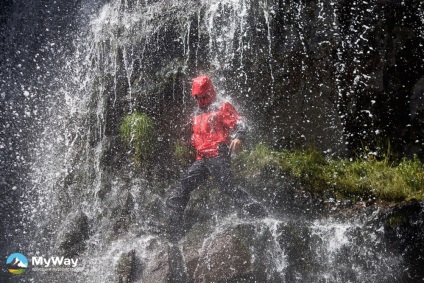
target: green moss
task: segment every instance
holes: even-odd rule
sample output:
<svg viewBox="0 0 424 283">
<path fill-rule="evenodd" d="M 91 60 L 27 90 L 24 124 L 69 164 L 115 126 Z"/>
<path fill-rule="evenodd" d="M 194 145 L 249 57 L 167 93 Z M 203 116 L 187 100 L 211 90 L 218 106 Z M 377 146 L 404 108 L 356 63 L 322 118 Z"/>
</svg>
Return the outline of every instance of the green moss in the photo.
<svg viewBox="0 0 424 283">
<path fill-rule="evenodd" d="M 261 175 L 267 177 L 276 177 L 281 173 L 285 172 L 298 179 L 311 191 L 319 192 L 332 191 L 339 197 L 352 199 L 375 198 L 388 201 L 399 201 L 424 198 L 424 165 L 417 158 L 411 159 L 404 159 L 397 164 L 390 163 L 387 158 L 380 160 L 371 155 L 364 157 L 359 157 L 353 160 L 328 158 L 314 149 L 289 151 L 273 151 L 263 145 L 258 145 L 254 150 L 240 154 L 236 161 L 236 171 L 238 175 L 248 179 Z"/>
<path fill-rule="evenodd" d="M 137 165 L 141 165 L 143 161 L 148 160 L 151 153 L 153 152 L 155 144 L 155 129 L 153 121 L 147 114 L 137 112 L 132 114 L 128 114 L 123 120 L 120 127 L 120 131 L 121 139 L 133 150 L 134 154 L 134 160 Z"/>
</svg>

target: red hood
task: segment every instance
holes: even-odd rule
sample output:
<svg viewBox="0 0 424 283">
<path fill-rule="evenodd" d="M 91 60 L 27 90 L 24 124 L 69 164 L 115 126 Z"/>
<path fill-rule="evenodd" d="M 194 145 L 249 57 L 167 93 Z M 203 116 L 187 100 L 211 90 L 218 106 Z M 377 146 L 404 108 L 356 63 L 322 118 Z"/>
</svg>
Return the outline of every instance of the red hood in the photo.
<svg viewBox="0 0 424 283">
<path fill-rule="evenodd" d="M 213 84 L 209 76 L 199 76 L 193 80 L 192 89 L 192 96 L 201 95 L 205 95 L 205 97 L 201 99 L 197 99 L 198 106 L 201 108 L 209 106 L 215 99 L 216 97 L 216 93 L 214 89 Z"/>
</svg>

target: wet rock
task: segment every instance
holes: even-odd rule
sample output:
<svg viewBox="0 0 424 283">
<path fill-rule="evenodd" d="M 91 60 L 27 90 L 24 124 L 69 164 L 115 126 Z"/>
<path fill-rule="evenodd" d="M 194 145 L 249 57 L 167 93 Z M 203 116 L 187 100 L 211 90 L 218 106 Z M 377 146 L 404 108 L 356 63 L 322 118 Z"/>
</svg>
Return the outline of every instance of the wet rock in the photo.
<svg viewBox="0 0 424 283">
<path fill-rule="evenodd" d="M 166 249 L 154 254 L 149 257 L 148 261 L 144 263 L 142 273 L 141 280 L 137 281 L 137 283 L 163 283 L 168 282 L 170 277 L 169 258 L 168 252 Z"/>
<path fill-rule="evenodd" d="M 218 189 L 214 182 L 212 182 L 204 186 L 201 186 L 200 189 L 195 191 L 191 194 L 190 201 L 185 211 L 185 228 L 188 229 L 195 224 L 200 222 L 204 222 L 208 221 L 217 215 L 226 215 L 229 213 L 234 212 L 232 205 L 231 199 Z"/>
<path fill-rule="evenodd" d="M 299 180 L 291 176 L 287 173 L 280 173 L 271 164 L 268 168 L 264 168 L 262 172 L 256 172 L 244 177 L 247 171 L 236 171 L 240 169 L 235 168 L 235 172 L 240 180 L 240 185 L 256 200 L 260 202 L 269 210 L 273 213 L 282 214 L 305 215 L 312 217 L 316 217 L 322 208 L 322 199 L 326 199 L 326 196 L 314 195 L 303 186 L 302 185 Z"/>
<path fill-rule="evenodd" d="M 275 266 L 270 260 L 269 256 L 275 248 L 272 244 L 272 240 L 269 231 L 256 227 L 252 224 L 240 224 L 216 231 L 211 231 L 211 225 L 202 223 L 195 225 L 191 231 L 187 234 L 186 241 L 183 248 L 183 253 L 186 265 L 188 278 L 196 282 L 271 282 L 273 280 L 282 280 L 279 276 L 275 274 Z"/>
<path fill-rule="evenodd" d="M 204 243 L 200 242 L 194 245 L 185 246 L 185 257 L 187 265 L 187 269 L 189 276 L 197 282 L 218 282 L 224 280 L 229 280 L 237 277 L 249 275 L 253 272 L 252 255 L 243 239 L 229 233 L 229 230 L 227 233 L 223 233 L 209 240 L 206 238 Z M 198 244 L 201 244 L 200 248 Z"/>
<path fill-rule="evenodd" d="M 314 261 L 315 257 L 312 253 L 311 245 L 315 242 L 321 239 L 311 236 L 311 232 L 306 225 L 299 223 L 292 222 L 281 228 L 280 245 L 285 251 L 287 258 L 288 265 L 286 269 L 285 279 L 289 282 L 300 282 L 299 279 L 303 282 L 313 282 L 313 278 L 308 277 L 308 276 L 316 273 L 319 265 Z"/>
<path fill-rule="evenodd" d="M 79 255 L 84 251 L 86 246 L 85 241 L 89 236 L 89 228 L 88 219 L 87 215 L 80 211 L 69 221 L 68 226 L 64 228 L 64 232 L 62 235 L 61 240 L 59 245 L 59 249 L 62 255 L 67 258 L 73 258 Z"/>
<path fill-rule="evenodd" d="M 119 260 L 117 265 L 118 283 L 129 283 L 133 282 L 134 273 L 135 265 L 135 252 L 136 251 L 132 250 L 130 252 L 122 254 Z"/>
<path fill-rule="evenodd" d="M 413 119 L 414 118 L 415 118 L 420 111 L 424 111 L 424 78 L 421 78 L 414 86 L 412 92 L 410 103 L 410 113 Z"/>
<path fill-rule="evenodd" d="M 175 245 L 170 245 L 169 248 L 168 252 L 169 260 L 169 269 L 170 267 L 169 273 L 168 282 L 177 283 L 185 283 L 189 282 L 189 280 L 185 263 L 182 252 L 179 246 Z"/>
<path fill-rule="evenodd" d="M 143 211 L 145 215 L 141 215 L 151 219 L 159 219 L 163 221 L 164 221 L 165 217 L 165 206 L 162 200 L 158 198 L 153 198 L 152 200 L 148 201 L 143 209 Z"/>
<path fill-rule="evenodd" d="M 117 235 L 128 231 L 130 223 L 131 223 L 132 215 L 132 211 L 134 207 L 134 201 L 133 196 L 128 191 L 124 196 L 122 200 L 123 204 L 121 205 L 116 209 L 117 211 L 116 215 L 118 215 L 118 217 L 115 221 L 113 228 L 114 233 Z"/>
<path fill-rule="evenodd" d="M 409 128 L 409 133 L 413 138 L 413 144 L 409 150 L 411 155 L 415 154 L 422 160 L 424 160 L 424 146 L 423 148 L 424 140 L 424 78 L 421 78 L 415 85 L 413 89 L 410 104 L 410 110 L 411 124 Z"/>
<path fill-rule="evenodd" d="M 389 210 L 381 219 L 383 221 L 384 229 L 384 236 L 390 246 L 402 254 L 405 261 L 409 267 L 409 271 L 405 273 L 404 277 L 405 282 L 411 282 L 424 278 L 424 257 L 422 256 L 424 253 L 424 202 L 411 201 L 402 203 L 401 205 Z"/>
</svg>

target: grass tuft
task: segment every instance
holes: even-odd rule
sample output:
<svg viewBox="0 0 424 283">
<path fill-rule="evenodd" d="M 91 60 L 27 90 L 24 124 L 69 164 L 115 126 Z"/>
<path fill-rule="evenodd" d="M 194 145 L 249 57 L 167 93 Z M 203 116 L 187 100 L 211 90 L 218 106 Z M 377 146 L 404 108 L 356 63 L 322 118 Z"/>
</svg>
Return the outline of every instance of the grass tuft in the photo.
<svg viewBox="0 0 424 283">
<path fill-rule="evenodd" d="M 149 155 L 153 151 L 155 143 L 155 129 L 153 121 L 147 114 L 137 112 L 132 114 L 128 114 L 123 120 L 120 126 L 120 133 L 122 140 L 135 152 L 134 159 L 136 164 L 140 166 L 142 162 L 148 159 Z"/>
<path fill-rule="evenodd" d="M 254 150 L 245 152 L 239 155 L 236 160 L 238 175 L 250 178 L 265 174 L 269 177 L 285 172 L 300 180 L 307 189 L 316 192 L 333 191 L 338 197 L 356 200 L 374 198 L 387 201 L 399 201 L 415 199 L 424 199 L 424 165 L 418 158 L 402 160 L 396 164 L 389 162 L 389 158 L 379 159 L 372 155 L 363 155 L 351 160 L 338 158 L 327 158 L 315 149 L 274 151 L 263 145 L 258 145 Z"/>
</svg>

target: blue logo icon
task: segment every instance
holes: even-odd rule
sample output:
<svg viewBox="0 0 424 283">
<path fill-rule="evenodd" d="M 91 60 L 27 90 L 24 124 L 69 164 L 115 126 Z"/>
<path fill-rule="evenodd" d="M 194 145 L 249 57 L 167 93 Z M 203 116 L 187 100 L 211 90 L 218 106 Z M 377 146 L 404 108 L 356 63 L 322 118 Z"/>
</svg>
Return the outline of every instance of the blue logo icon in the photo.
<svg viewBox="0 0 424 283">
<path fill-rule="evenodd" d="M 7 258 L 6 262 L 6 266 L 9 271 L 13 274 L 21 274 L 25 272 L 27 270 L 28 266 L 28 261 L 27 259 L 23 254 L 19 253 L 13 253 Z"/>
</svg>

